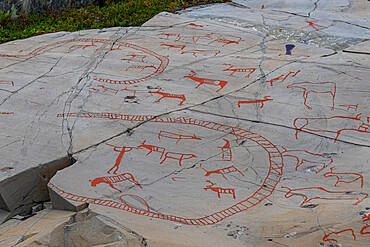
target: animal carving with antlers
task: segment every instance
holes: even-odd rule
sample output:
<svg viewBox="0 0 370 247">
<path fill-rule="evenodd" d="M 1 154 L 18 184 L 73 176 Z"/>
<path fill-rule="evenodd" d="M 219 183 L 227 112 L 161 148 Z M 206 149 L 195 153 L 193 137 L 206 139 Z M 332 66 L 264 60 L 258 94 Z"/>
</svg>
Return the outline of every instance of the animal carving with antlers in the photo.
<svg viewBox="0 0 370 247">
<path fill-rule="evenodd" d="M 218 92 L 226 86 L 228 82 L 227 81 L 219 80 L 210 79 L 204 78 L 195 77 L 196 73 L 194 71 L 190 71 L 192 72 L 187 76 L 184 76 L 184 78 L 189 78 L 199 83 L 195 88 L 196 89 L 200 86 L 204 84 L 212 85 L 216 86 L 220 86 L 220 88 L 215 92 Z"/>
</svg>

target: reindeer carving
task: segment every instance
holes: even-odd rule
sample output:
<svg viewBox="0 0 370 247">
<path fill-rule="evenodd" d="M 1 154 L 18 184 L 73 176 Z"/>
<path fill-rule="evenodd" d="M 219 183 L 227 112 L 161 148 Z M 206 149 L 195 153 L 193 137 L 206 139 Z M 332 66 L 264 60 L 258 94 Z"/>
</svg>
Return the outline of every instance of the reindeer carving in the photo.
<svg viewBox="0 0 370 247">
<path fill-rule="evenodd" d="M 225 190 L 225 188 L 217 187 L 212 187 L 217 184 L 215 183 L 214 183 L 209 180 L 206 181 L 212 185 L 206 185 L 205 189 L 204 187 L 203 189 L 207 191 L 207 190 L 211 190 L 212 191 L 217 192 L 218 196 L 218 198 L 222 198 L 220 196 L 220 194 L 229 194 L 233 195 L 233 199 L 237 199 L 235 197 L 235 189 L 226 188 Z"/>
<path fill-rule="evenodd" d="M 223 70 L 221 71 L 231 71 L 230 77 L 231 76 L 235 73 L 237 72 L 240 73 L 238 72 L 244 73 L 248 73 L 245 77 L 245 78 L 249 78 L 249 76 L 257 69 L 255 68 L 233 68 L 233 65 L 229 64 L 222 64 L 230 67 Z"/>
<path fill-rule="evenodd" d="M 202 166 L 202 164 L 200 164 L 199 168 L 203 169 L 206 172 L 205 176 L 210 176 L 212 174 L 218 174 L 222 175 L 227 181 L 225 174 L 233 173 L 234 172 L 238 172 L 243 176 L 245 175 L 238 170 L 238 169 L 233 166 L 231 166 L 224 168 L 212 171 L 208 171 L 204 168 Z"/>
<path fill-rule="evenodd" d="M 131 173 L 125 173 L 115 176 L 111 176 L 95 178 L 94 180 L 89 180 L 89 183 L 90 181 L 92 187 L 97 187 L 95 186 L 101 183 L 105 183 L 109 185 L 112 188 L 120 192 L 123 192 L 112 185 L 114 184 L 112 183 L 116 183 L 128 180 L 129 181 L 134 184 L 139 186 L 141 189 L 142 187 L 134 178 Z"/>
<path fill-rule="evenodd" d="M 210 79 L 195 77 L 196 73 L 194 71 L 190 71 L 192 72 L 187 76 L 184 76 L 184 78 L 189 78 L 199 83 L 195 88 L 196 89 L 200 86 L 204 84 L 212 85 L 216 86 L 220 86 L 220 90 L 219 88 L 216 92 L 218 92 L 226 86 L 228 82 L 227 81 L 219 80 Z"/>
<path fill-rule="evenodd" d="M 144 140 L 144 142 L 135 149 L 146 149 L 150 151 L 146 154 L 148 155 L 153 152 L 157 152 L 162 154 L 161 155 L 160 159 L 162 159 L 163 156 L 165 151 L 165 148 L 160 147 L 152 145 L 145 144 L 146 140 Z"/>
<path fill-rule="evenodd" d="M 307 103 L 307 99 L 308 95 L 310 92 L 315 93 L 327 93 L 331 95 L 332 97 L 332 106 L 331 110 L 334 110 L 336 90 L 336 83 L 332 82 L 320 82 L 316 83 L 308 82 L 298 82 L 287 86 L 287 88 L 296 88 L 303 89 L 304 93 L 303 91 L 304 104 L 308 109 L 312 109 L 312 107 L 308 106 Z"/>
<path fill-rule="evenodd" d="M 158 90 L 159 91 L 151 92 L 151 94 L 158 94 L 162 96 L 162 97 L 155 101 L 155 102 L 159 102 L 164 98 L 170 98 L 183 100 L 178 104 L 178 106 L 182 106 L 184 101 L 186 101 L 186 99 L 184 94 L 173 94 L 162 92 L 161 92 Z"/>
</svg>

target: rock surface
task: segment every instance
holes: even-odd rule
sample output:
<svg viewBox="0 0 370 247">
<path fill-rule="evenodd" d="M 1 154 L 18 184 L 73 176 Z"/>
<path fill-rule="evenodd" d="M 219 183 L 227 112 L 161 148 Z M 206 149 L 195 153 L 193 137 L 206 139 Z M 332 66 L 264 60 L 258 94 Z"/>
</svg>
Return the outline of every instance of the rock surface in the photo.
<svg viewBox="0 0 370 247">
<path fill-rule="evenodd" d="M 161 13 L 139 28 L 116 28 L 52 34 L 11 42 L 0 46 L 0 92 L 2 125 L 0 186 L 2 219 L 6 220 L 17 214 L 30 212 L 32 206 L 51 198 L 54 209 L 94 212 L 86 220 L 69 225 L 64 221 L 44 233 L 23 241 L 24 246 L 41 243 L 53 247 L 48 239 L 64 237 L 64 246 L 77 242 L 84 246 L 113 246 L 123 238 L 129 246 L 369 246 L 370 217 L 369 178 L 370 119 L 368 78 L 369 74 L 369 36 L 367 2 L 356 3 L 340 8 L 337 1 L 322 1 L 293 5 L 293 1 L 267 1 L 261 3 L 241 1 L 186 10 L 179 15 Z M 342 24 L 347 22 L 354 28 L 343 28 Z M 96 232 L 104 231 L 104 237 Z"/>
</svg>

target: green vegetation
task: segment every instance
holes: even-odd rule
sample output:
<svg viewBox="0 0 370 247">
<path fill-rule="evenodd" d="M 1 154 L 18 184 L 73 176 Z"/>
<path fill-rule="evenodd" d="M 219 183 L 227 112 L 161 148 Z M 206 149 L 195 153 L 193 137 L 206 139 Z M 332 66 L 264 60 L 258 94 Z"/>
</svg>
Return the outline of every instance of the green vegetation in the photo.
<svg viewBox="0 0 370 247">
<path fill-rule="evenodd" d="M 228 2 L 228 0 L 176 0 L 172 1 L 166 0 L 140 0 L 128 1 L 122 0 L 118 2 L 114 0 L 107 0 L 101 7 L 93 5 L 82 8 L 72 8 L 56 11 L 49 10 L 44 13 L 34 13 L 27 16 L 25 13 L 16 13 L 13 9 L 11 13 L 2 13 L 0 9 L 0 43 L 42 34 L 60 31 L 74 31 L 88 29 L 98 29 L 117 26 L 137 26 L 142 24 L 157 14 L 163 11 L 173 12 L 177 10 L 191 6 L 202 4 L 220 2 Z"/>
</svg>

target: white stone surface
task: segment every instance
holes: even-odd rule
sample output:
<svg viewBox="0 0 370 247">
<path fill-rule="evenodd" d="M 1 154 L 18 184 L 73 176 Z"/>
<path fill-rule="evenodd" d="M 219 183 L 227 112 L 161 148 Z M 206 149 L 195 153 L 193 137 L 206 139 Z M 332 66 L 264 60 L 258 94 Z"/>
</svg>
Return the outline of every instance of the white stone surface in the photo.
<svg viewBox="0 0 370 247">
<path fill-rule="evenodd" d="M 56 171 L 65 166 L 51 180 L 48 187 L 53 205 L 57 209 L 80 210 L 87 207 L 91 211 L 113 219 L 143 238 L 149 246 L 331 246 L 367 246 L 369 238 L 366 232 L 370 212 L 368 158 L 370 144 L 369 75 L 369 55 L 368 29 L 359 27 L 368 25 L 366 3 L 355 3 L 347 9 L 340 4 L 322 0 L 317 2 L 269 1 L 241 1 L 186 10 L 179 15 L 161 13 L 141 27 L 83 31 L 74 33 L 56 33 L 0 45 L 0 87 L 3 136 L 0 140 L 2 162 L 0 167 L 3 220 L 12 216 L 49 197 L 45 185 Z M 304 28 L 315 17 L 327 29 Z M 349 20 L 355 27 L 342 32 L 341 22 Z M 88 229 L 78 236 L 92 236 Z"/>
</svg>

